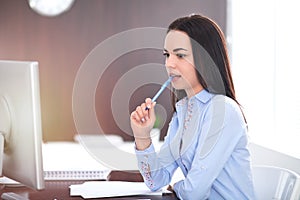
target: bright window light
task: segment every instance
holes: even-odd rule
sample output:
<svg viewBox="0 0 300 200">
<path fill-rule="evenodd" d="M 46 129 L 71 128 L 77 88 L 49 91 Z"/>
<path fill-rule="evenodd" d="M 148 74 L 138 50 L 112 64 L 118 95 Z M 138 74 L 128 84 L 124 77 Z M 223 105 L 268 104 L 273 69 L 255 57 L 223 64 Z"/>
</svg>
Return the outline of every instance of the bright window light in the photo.
<svg viewBox="0 0 300 200">
<path fill-rule="evenodd" d="M 290 155 L 300 159 L 300 76 L 299 52 L 300 42 L 300 28 L 298 21 L 300 14 L 297 9 L 300 7 L 300 2 L 293 0 L 257 0 L 247 1 L 229 0 L 229 29 L 228 36 L 231 48 L 232 67 L 237 96 L 244 109 L 249 125 L 249 134 L 253 142 Z"/>
</svg>

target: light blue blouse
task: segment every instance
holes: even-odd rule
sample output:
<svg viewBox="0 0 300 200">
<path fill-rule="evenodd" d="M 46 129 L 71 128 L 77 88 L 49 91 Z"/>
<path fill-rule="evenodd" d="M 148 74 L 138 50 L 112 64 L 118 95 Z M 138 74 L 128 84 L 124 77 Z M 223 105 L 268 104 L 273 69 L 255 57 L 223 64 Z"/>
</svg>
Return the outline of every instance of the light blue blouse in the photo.
<svg viewBox="0 0 300 200">
<path fill-rule="evenodd" d="M 153 145 L 143 151 L 136 150 L 139 168 L 142 175 L 147 186 L 153 191 L 157 190 L 169 184 L 173 174 L 179 166 L 186 178 L 176 183 L 173 188 L 178 198 L 187 200 L 200 199 L 235 199 L 241 200 L 246 199 L 255 199 L 250 162 L 250 156 L 248 148 L 247 127 L 240 109 L 236 102 L 225 96 L 212 94 L 203 89 L 201 92 L 189 99 L 185 98 L 179 101 L 176 105 L 176 111 L 169 125 L 168 132 L 163 145 L 158 153 L 155 150 Z"/>
</svg>

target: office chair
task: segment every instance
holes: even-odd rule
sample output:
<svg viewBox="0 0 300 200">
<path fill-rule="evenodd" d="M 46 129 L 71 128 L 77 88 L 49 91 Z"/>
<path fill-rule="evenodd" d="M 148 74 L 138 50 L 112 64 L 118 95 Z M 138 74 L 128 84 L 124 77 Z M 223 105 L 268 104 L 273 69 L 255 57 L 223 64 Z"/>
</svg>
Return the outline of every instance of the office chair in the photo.
<svg viewBox="0 0 300 200">
<path fill-rule="evenodd" d="M 300 175 L 290 170 L 278 167 L 272 166 L 259 165 L 255 165 L 253 168 L 253 173 L 254 187 L 258 200 L 300 200 Z"/>
</svg>

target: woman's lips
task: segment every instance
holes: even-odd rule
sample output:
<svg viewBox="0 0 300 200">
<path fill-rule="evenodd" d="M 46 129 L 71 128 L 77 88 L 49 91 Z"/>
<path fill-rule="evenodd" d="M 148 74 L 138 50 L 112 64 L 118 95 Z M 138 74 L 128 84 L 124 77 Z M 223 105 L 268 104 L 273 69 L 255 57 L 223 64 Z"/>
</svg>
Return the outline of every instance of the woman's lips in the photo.
<svg viewBox="0 0 300 200">
<path fill-rule="evenodd" d="M 181 75 L 171 74 L 169 75 L 174 78 L 179 77 L 181 77 Z"/>
<path fill-rule="evenodd" d="M 177 79 L 181 77 L 181 75 L 172 74 L 169 76 L 173 77 L 172 81 L 176 81 Z"/>
</svg>

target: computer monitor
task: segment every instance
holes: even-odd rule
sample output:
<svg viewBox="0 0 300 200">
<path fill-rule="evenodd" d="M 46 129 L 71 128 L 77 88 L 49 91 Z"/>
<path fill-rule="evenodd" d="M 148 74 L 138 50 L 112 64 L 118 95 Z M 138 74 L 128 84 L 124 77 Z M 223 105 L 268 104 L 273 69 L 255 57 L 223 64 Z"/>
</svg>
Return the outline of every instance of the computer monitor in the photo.
<svg viewBox="0 0 300 200">
<path fill-rule="evenodd" d="M 1 61 L 0 62 L 0 174 L 16 181 L 26 186 L 39 190 L 44 188 L 43 164 L 42 157 L 42 133 L 39 84 L 39 74 L 38 63 L 33 61 Z"/>
</svg>

